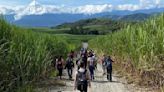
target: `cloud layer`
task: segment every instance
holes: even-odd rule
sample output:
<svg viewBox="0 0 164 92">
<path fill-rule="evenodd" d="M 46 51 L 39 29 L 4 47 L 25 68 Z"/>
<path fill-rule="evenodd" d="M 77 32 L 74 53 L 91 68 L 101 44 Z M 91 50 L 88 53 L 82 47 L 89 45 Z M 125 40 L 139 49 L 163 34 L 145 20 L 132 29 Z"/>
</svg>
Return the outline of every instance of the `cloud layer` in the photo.
<svg viewBox="0 0 164 92">
<path fill-rule="evenodd" d="M 110 12 L 114 10 L 127 10 L 132 11 L 142 9 L 159 8 L 164 7 L 164 5 L 162 5 L 160 0 L 140 0 L 140 4 L 126 4 L 114 6 L 110 4 L 94 5 L 87 5 L 74 7 L 58 6 L 46 5 L 42 5 L 37 2 L 34 0 L 28 5 L 26 6 L 18 6 L 13 8 L 13 7 L 4 6 L 0 6 L 0 14 L 15 14 L 15 19 L 18 20 L 22 18 L 23 16 L 28 15 L 39 15 L 47 13 L 67 13 L 80 14 L 78 13 L 87 14 L 92 14 L 104 12 Z"/>
</svg>

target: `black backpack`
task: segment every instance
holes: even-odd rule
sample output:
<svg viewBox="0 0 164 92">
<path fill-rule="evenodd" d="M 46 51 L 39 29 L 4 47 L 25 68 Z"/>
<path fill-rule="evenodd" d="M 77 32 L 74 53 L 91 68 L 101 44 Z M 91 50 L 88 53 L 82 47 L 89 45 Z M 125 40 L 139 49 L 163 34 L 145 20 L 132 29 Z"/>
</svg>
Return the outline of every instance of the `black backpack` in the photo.
<svg viewBox="0 0 164 92">
<path fill-rule="evenodd" d="M 86 73 L 88 71 L 86 70 L 83 72 L 78 71 L 77 78 L 76 76 L 77 80 L 77 89 L 81 91 L 83 91 L 87 88 L 88 84 Z"/>
<path fill-rule="evenodd" d="M 74 67 L 73 59 L 68 59 L 67 64 L 67 68 L 69 68 L 69 69 L 73 67 Z"/>
</svg>

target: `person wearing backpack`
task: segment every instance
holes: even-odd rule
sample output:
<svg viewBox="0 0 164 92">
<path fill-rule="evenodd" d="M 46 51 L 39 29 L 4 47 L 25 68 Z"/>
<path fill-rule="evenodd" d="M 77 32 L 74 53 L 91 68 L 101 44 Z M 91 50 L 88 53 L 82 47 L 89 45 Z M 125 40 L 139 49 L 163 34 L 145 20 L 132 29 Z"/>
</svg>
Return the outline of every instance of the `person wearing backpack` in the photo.
<svg viewBox="0 0 164 92">
<path fill-rule="evenodd" d="M 75 55 L 75 53 L 72 49 L 71 52 L 70 51 L 69 56 L 73 59 Z"/>
<path fill-rule="evenodd" d="M 89 59 L 87 60 L 88 62 L 88 67 L 90 72 L 90 76 L 91 80 L 94 80 L 94 74 L 95 66 L 94 57 L 92 56 L 87 58 Z"/>
<path fill-rule="evenodd" d="M 109 56 L 105 58 L 105 63 L 107 71 L 107 79 L 111 81 L 112 83 L 112 63 L 114 62 L 111 58 L 110 56 Z"/>
<path fill-rule="evenodd" d="M 65 69 L 67 69 L 67 74 L 68 72 L 69 79 L 72 79 L 72 73 L 74 66 L 73 60 L 71 56 L 68 56 L 67 60 L 66 61 Z"/>
<path fill-rule="evenodd" d="M 63 64 L 64 60 L 61 55 L 57 60 L 56 63 L 56 67 L 58 71 L 58 75 L 60 78 L 61 80 L 62 78 L 63 68 Z"/>
<path fill-rule="evenodd" d="M 81 69 L 80 68 L 80 63 L 83 62 L 81 57 L 80 57 L 76 60 L 77 70 Z"/>
<path fill-rule="evenodd" d="M 81 92 L 87 92 L 88 88 L 88 86 L 91 87 L 91 84 L 89 74 L 86 68 L 85 69 L 85 65 L 84 62 L 81 62 L 80 64 L 80 68 L 75 75 L 74 88 L 75 91 L 76 89 L 80 91 Z"/>
<path fill-rule="evenodd" d="M 94 65 L 95 69 L 97 69 L 97 61 L 98 59 L 95 53 L 93 53 L 92 59 L 93 57 Z"/>
<path fill-rule="evenodd" d="M 106 73 L 106 63 L 105 62 L 106 56 L 105 53 L 101 59 L 101 61 L 103 73 L 104 76 Z"/>
<path fill-rule="evenodd" d="M 86 49 L 85 51 L 82 55 L 81 58 L 82 56 L 82 61 L 83 61 L 85 65 L 84 65 L 86 69 L 87 65 L 87 62 L 88 54 Z"/>
</svg>

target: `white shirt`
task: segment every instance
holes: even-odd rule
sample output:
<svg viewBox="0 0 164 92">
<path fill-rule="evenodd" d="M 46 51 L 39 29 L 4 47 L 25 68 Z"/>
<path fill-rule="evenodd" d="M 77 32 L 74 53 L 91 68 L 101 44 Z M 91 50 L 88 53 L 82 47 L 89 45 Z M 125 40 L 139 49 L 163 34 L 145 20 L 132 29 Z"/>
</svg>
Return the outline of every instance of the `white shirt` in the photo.
<svg viewBox="0 0 164 92">
<path fill-rule="evenodd" d="M 94 61 L 92 57 L 89 57 L 87 61 L 88 61 L 89 65 L 94 65 Z"/>
</svg>

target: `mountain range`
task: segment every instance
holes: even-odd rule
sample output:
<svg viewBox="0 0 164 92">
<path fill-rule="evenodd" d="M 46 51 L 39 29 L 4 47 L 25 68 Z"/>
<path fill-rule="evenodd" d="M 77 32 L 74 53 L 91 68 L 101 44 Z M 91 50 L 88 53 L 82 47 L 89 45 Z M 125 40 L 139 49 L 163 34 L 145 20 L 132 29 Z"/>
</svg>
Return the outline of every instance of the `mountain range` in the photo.
<svg viewBox="0 0 164 92">
<path fill-rule="evenodd" d="M 92 6 L 94 5 L 87 5 L 83 7 L 69 8 L 54 6 L 48 6 L 42 5 L 34 0 L 27 6 L 25 7 L 19 7 L 14 10 L 13 9 L 9 9 L 2 7 L 0 7 L 0 12 L 4 12 L 4 16 L 7 21 L 13 24 L 20 25 L 18 26 L 35 27 L 49 27 L 59 25 L 63 23 L 74 22 L 82 19 L 95 18 L 99 18 L 103 17 L 104 18 L 108 18 L 116 20 L 120 19 L 125 20 L 132 20 L 136 21 L 145 19 L 154 14 L 155 13 L 159 13 L 164 12 L 164 8 L 160 7 L 156 7 L 147 9 L 142 9 L 126 10 L 118 9 L 118 7 L 114 7 L 111 5 L 110 4 L 98 5 Z M 133 8 L 132 4 L 127 7 L 129 8 Z"/>
</svg>

